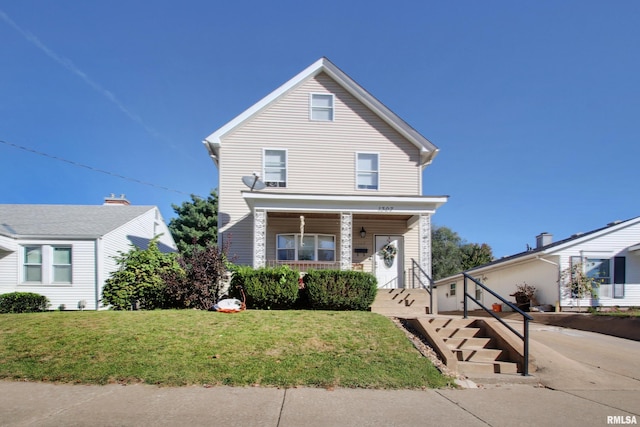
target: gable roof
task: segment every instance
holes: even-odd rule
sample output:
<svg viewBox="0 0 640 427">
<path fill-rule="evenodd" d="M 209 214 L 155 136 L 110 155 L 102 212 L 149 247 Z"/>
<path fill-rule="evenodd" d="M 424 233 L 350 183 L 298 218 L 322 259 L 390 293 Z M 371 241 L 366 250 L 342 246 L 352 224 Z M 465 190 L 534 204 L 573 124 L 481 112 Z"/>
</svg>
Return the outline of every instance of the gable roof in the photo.
<svg viewBox="0 0 640 427">
<path fill-rule="evenodd" d="M 218 165 L 221 141 L 222 137 L 254 116 L 275 101 L 307 80 L 316 76 L 321 73 L 325 73 L 394 129 L 420 150 L 421 166 L 429 165 L 439 151 L 437 147 L 388 108 L 325 57 L 315 62 L 298 74 L 206 138 L 203 142 L 214 162 Z"/>
<path fill-rule="evenodd" d="M 151 206 L 64 205 L 0 204 L 0 235 L 15 238 L 93 238 L 100 237 L 123 225 L 155 207 Z"/>
<path fill-rule="evenodd" d="M 497 265 L 510 263 L 524 260 L 528 258 L 535 258 L 541 255 L 547 255 L 555 253 L 571 245 L 578 244 L 597 237 L 604 234 L 609 233 L 636 223 L 640 223 L 640 216 L 622 221 L 615 221 L 597 229 L 582 233 L 578 233 L 573 235 L 568 238 L 540 247 L 531 249 L 523 252 L 501 258 L 485 264 L 467 270 L 467 273 L 480 272 L 486 269 Z M 453 277 L 459 277 L 461 273 L 440 279 L 439 278 L 438 282 L 451 279 Z M 631 250 L 635 247 L 634 245 Z"/>
</svg>

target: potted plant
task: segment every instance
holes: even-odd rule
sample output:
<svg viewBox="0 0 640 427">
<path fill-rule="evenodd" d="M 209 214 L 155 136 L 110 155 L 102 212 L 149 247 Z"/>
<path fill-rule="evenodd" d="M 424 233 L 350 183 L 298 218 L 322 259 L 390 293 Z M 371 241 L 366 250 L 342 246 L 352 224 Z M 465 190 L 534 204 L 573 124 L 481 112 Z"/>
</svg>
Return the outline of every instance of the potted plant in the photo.
<svg viewBox="0 0 640 427">
<path fill-rule="evenodd" d="M 517 306 L 528 306 L 533 298 L 536 291 L 535 286 L 529 285 L 524 282 L 521 284 L 516 284 L 516 292 L 509 295 L 515 297 Z"/>
</svg>

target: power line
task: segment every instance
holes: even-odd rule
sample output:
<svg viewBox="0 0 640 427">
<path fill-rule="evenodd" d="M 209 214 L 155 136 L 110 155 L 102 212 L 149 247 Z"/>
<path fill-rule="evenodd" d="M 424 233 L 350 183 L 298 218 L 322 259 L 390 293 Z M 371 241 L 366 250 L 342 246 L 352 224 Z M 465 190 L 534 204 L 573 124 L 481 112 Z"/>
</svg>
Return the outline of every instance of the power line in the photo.
<svg viewBox="0 0 640 427">
<path fill-rule="evenodd" d="M 28 152 L 52 159 L 67 163 L 75 166 L 84 168 L 92 171 L 101 173 L 136 183 L 168 191 L 190 196 L 192 194 L 178 190 L 133 178 L 122 175 L 87 165 L 43 152 L 13 143 L 2 140 L 0 140 L 0 143 Z"/>
</svg>

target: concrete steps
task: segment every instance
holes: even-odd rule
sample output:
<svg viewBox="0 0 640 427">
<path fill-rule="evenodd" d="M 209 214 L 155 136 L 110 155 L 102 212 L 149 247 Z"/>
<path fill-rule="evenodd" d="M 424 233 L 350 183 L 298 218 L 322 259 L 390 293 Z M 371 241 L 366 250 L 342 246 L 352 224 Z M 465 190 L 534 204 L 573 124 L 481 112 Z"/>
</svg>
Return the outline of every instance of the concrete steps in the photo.
<svg viewBox="0 0 640 427">
<path fill-rule="evenodd" d="M 429 307 L 430 297 L 427 291 L 423 289 L 384 289 L 380 288 L 378 291 L 375 299 L 371 307 L 371 311 L 389 317 L 403 317 L 422 316 L 429 313 Z"/>
<path fill-rule="evenodd" d="M 475 318 L 465 319 L 457 317 L 424 316 L 406 319 L 415 329 L 427 339 L 446 365 L 454 371 L 472 378 L 486 378 L 498 374 L 516 374 L 522 372 L 522 344 L 512 338 L 509 331 L 497 323 L 496 319 L 487 319 Z"/>
<path fill-rule="evenodd" d="M 434 318 L 429 320 L 435 331 L 453 354 L 457 362 L 458 372 L 465 375 L 471 375 L 501 373 L 518 373 L 518 364 L 509 360 L 504 351 L 498 347 L 494 338 L 488 335 L 481 321 L 470 319 L 450 320 Z"/>
</svg>

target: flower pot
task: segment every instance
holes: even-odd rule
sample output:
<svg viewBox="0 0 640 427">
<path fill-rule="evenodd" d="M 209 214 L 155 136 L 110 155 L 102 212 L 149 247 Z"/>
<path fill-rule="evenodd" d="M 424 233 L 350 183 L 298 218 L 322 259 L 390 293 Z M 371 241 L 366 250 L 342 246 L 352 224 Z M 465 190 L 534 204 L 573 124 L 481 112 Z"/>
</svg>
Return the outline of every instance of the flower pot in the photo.
<svg viewBox="0 0 640 427">
<path fill-rule="evenodd" d="M 493 312 L 502 312 L 502 304 L 497 303 L 493 303 L 495 304 L 492 304 L 492 308 Z"/>
</svg>

